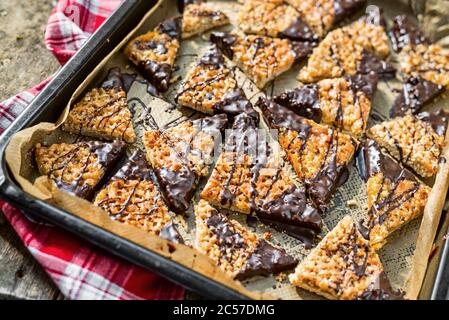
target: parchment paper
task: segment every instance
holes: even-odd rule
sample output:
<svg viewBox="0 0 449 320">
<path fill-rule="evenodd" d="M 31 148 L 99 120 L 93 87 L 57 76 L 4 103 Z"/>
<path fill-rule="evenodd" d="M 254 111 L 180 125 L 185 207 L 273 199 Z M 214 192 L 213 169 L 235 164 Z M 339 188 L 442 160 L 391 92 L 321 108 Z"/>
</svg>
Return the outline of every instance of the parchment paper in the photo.
<svg viewBox="0 0 449 320">
<path fill-rule="evenodd" d="M 104 59 L 75 92 L 56 124 L 42 123 L 15 134 L 6 150 L 6 159 L 14 176 L 23 189 L 37 198 L 50 202 L 92 223 L 143 246 L 254 298 L 315 299 L 320 297 L 290 285 L 286 277 L 255 278 L 245 282 L 241 285 L 228 277 L 206 257 L 198 253 L 188 246 L 171 244 L 164 240 L 133 227 L 111 220 L 107 214 L 87 201 L 72 196 L 53 187 L 45 177 L 40 177 L 33 164 L 31 151 L 36 142 L 73 142 L 80 138 L 62 132 L 59 128 L 66 118 L 70 104 L 88 89 L 99 84 L 109 68 L 119 66 L 126 73 L 136 73 L 133 67 L 120 50 L 130 39 L 151 29 L 167 17 L 178 14 L 174 0 L 164 0 L 148 13 L 136 29 L 126 37 L 120 45 Z M 387 243 L 379 252 L 387 274 L 395 288 L 405 288 L 408 299 L 416 299 L 420 291 L 444 203 L 449 181 L 449 161 L 441 165 L 435 181 L 425 181 L 434 186 L 422 218 L 416 219 L 390 236 Z M 136 148 L 143 149 L 141 138 L 144 130 L 170 127 L 188 119 L 200 118 L 202 114 L 189 109 L 175 108 L 170 104 L 183 77 L 190 66 L 197 61 L 208 46 L 206 34 L 182 42 L 177 61 L 178 70 L 174 75 L 175 82 L 163 100 L 148 94 L 146 84 L 138 78 L 128 93 L 128 101 L 134 117 L 133 121 L 138 138 L 136 143 L 128 149 L 129 154 Z M 334 196 L 324 217 L 324 234 L 335 226 L 341 218 L 348 214 L 356 219 L 367 218 L 367 199 L 365 183 L 361 179 L 352 165 L 349 180 Z M 261 92 L 241 73 L 237 71 L 237 80 L 253 103 L 262 94 L 275 94 L 298 86 L 296 77 L 301 65 L 297 65 Z M 381 79 L 373 103 L 372 113 L 387 120 L 389 109 L 396 94 L 393 89 L 400 88 L 399 80 L 387 81 Z M 268 230 L 272 235 L 270 242 L 280 245 L 300 261 L 306 257 L 309 251 L 296 239 L 259 224 L 255 232 L 262 237 Z M 399 1 L 378 0 L 368 2 L 383 9 L 387 20 L 399 13 L 413 14 L 410 7 Z M 187 244 L 192 244 L 195 229 L 193 209 L 187 218 L 177 217 L 175 221 Z M 210 4 L 226 12 L 234 23 L 238 6 L 236 1 L 209 1 Z M 439 99 L 426 108 L 430 110 L 447 106 L 447 96 Z M 246 215 L 228 213 L 235 219 L 246 225 Z M 443 155 L 449 160 L 449 147 L 445 146 Z M 226 26 L 222 30 L 231 30 L 233 26 Z M 371 117 L 368 127 L 375 123 Z M 368 6 L 368 10 L 375 10 L 374 6 Z M 198 201 L 198 191 L 193 202 Z M 262 120 L 261 128 L 267 128 Z M 293 170 L 285 164 L 293 176 Z M 253 292 L 264 292 L 264 296 Z M 200 184 L 200 190 L 207 180 Z M 356 205 L 348 205 L 355 200 Z M 396 60 L 393 53 L 391 60 Z"/>
</svg>

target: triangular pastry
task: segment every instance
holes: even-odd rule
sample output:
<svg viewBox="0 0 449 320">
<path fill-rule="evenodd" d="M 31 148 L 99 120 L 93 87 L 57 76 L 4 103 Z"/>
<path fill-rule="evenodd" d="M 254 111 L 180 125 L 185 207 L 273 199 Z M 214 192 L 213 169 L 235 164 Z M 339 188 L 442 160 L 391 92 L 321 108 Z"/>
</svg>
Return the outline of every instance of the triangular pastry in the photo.
<svg viewBox="0 0 449 320">
<path fill-rule="evenodd" d="M 247 98 L 244 92 L 238 85 L 233 70 L 225 65 L 224 57 L 217 47 L 213 46 L 207 51 L 188 73 L 183 81 L 176 97 L 176 101 L 179 105 L 210 114 L 224 113 L 232 117 L 244 112 L 258 120 L 259 116 Z"/>
<path fill-rule="evenodd" d="M 224 214 L 219 212 L 204 200 L 201 200 L 195 208 L 196 224 L 196 231 L 195 248 L 210 258 L 225 272 L 230 276 L 239 280 L 243 280 L 258 275 L 265 276 L 278 273 L 282 271 L 294 268 L 297 262 L 294 258 L 287 254 L 285 250 L 281 248 L 277 248 L 262 239 L 258 239 L 256 235 L 236 221 L 229 218 Z"/>
<path fill-rule="evenodd" d="M 172 218 L 159 190 L 152 180 L 150 171 L 147 166 L 145 154 L 139 150 L 133 154 L 130 158 L 111 179 L 105 187 L 96 196 L 94 202 L 95 205 L 105 210 L 110 216 L 114 220 L 137 227 L 152 234 L 158 235 L 173 242 L 182 243 L 182 239 L 173 223 Z"/>
<path fill-rule="evenodd" d="M 162 93 L 168 90 L 169 85 L 177 54 L 180 44 L 179 40 L 181 36 L 182 28 L 182 17 L 176 17 L 165 20 L 161 23 L 153 30 L 143 35 L 137 37 L 130 41 L 125 48 L 124 53 L 138 68 L 144 77 Z"/>
<path fill-rule="evenodd" d="M 269 82 L 275 79 L 276 77 L 290 69 L 297 60 L 306 57 L 310 52 L 311 47 L 309 42 L 294 42 L 287 39 L 273 38 L 256 35 L 239 35 L 235 33 L 213 32 L 211 35 L 211 41 L 217 45 L 227 57 L 233 61 L 258 88 L 262 89 Z"/>
<path fill-rule="evenodd" d="M 64 143 L 47 146 L 42 144 L 37 144 L 35 148 L 35 159 L 39 170 L 41 174 L 46 175 L 55 183 L 57 187 L 82 198 L 90 199 L 102 179 L 113 167 L 125 150 L 125 143 L 121 141 L 115 141 L 110 143 L 106 143 L 95 141 L 88 141 L 71 144 Z"/>
<path fill-rule="evenodd" d="M 349 175 L 347 167 L 355 152 L 357 145 L 356 141 L 348 135 L 300 116 L 289 109 L 278 104 L 266 98 L 260 98 L 257 104 L 262 110 L 266 122 L 273 129 L 277 129 L 279 142 L 296 173 L 298 178 L 305 183 L 307 192 L 316 205 L 324 210 L 337 188 L 345 182 Z"/>
<path fill-rule="evenodd" d="M 304 191 L 295 185 L 280 160 L 268 152 L 268 146 L 250 117 L 244 113 L 236 117 L 233 127 L 232 133 L 229 137 L 208 181 L 201 194 L 201 198 L 207 201 L 212 205 L 216 207 L 227 209 L 246 214 L 255 214 L 261 221 L 287 233 L 301 240 L 308 246 L 312 244 L 315 237 L 321 229 L 321 217 L 319 212 L 312 203 L 308 200 Z"/>
<path fill-rule="evenodd" d="M 173 211 L 180 214 L 186 213 L 189 208 L 191 200 L 200 178 L 208 175 L 213 152 L 221 130 L 223 130 L 227 123 L 227 116 L 223 114 L 191 121 L 191 120 L 186 121 L 174 127 L 164 130 L 152 130 L 145 132 L 143 140 L 147 153 L 147 158 L 153 169 L 157 178 L 161 192 L 169 208 Z"/>
<path fill-rule="evenodd" d="M 194 1 L 188 1 L 184 5 L 182 9 L 182 38 L 185 39 L 193 36 L 199 34 L 201 34 L 211 29 L 225 25 L 229 23 L 229 18 L 222 12 L 211 7 L 202 1 L 198 0 Z M 180 2 L 186 2 L 185 0 Z"/>
<path fill-rule="evenodd" d="M 62 129 L 72 133 L 110 140 L 120 139 L 132 144 L 136 138 L 133 126 L 132 119 L 132 115 L 128 107 L 127 96 L 124 87 L 122 76 L 119 68 L 114 68 L 109 71 L 107 78 L 100 88 L 95 88 L 91 90 L 78 102 L 71 108 L 67 117 L 62 126 Z"/>
<path fill-rule="evenodd" d="M 430 177 L 436 174 L 438 167 L 449 115 L 444 110 L 431 113 L 425 112 L 417 115 L 407 114 L 402 117 L 397 117 L 374 126 L 367 130 L 367 135 L 388 151 L 391 155 L 423 177 Z"/>
<path fill-rule="evenodd" d="M 273 98 L 275 102 L 289 108 L 297 114 L 319 123 L 323 123 L 343 130 L 357 138 L 364 133 L 367 123 L 371 108 L 371 101 L 377 86 L 378 76 L 373 72 L 366 74 L 360 74 L 350 77 L 320 80 L 319 83 L 304 85 L 295 89 L 287 91 Z"/>
<path fill-rule="evenodd" d="M 386 242 L 387 237 L 393 232 L 423 213 L 431 188 L 418 181 L 414 175 L 406 169 L 401 167 L 395 160 L 382 153 L 376 142 L 372 140 L 367 140 L 359 152 L 357 158 L 357 165 L 362 177 L 366 181 L 368 197 L 368 213 L 369 219 L 366 224 L 369 235 L 370 245 L 377 250 L 383 246 Z"/>
<path fill-rule="evenodd" d="M 361 299 L 366 300 L 393 299 L 402 299 L 402 294 L 393 291 L 387 279 L 379 256 L 362 234 L 350 216 L 345 216 L 323 239 L 297 267 L 294 273 L 289 278 L 292 284 L 330 299 L 348 300 Z"/>
</svg>

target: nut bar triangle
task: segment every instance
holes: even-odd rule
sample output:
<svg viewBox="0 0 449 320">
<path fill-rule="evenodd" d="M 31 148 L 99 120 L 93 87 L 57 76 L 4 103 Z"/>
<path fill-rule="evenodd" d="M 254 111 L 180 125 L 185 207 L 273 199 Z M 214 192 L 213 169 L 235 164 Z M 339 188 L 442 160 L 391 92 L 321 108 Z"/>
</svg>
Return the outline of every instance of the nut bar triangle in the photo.
<svg viewBox="0 0 449 320">
<path fill-rule="evenodd" d="M 296 41 L 305 42 L 310 42 L 310 46 L 315 46 L 318 41 L 318 37 L 306 23 L 301 19 L 298 11 L 293 7 L 287 4 L 282 0 L 247 0 L 239 11 L 238 20 L 240 29 L 247 34 L 254 34 L 271 37 L 286 38 Z"/>
<path fill-rule="evenodd" d="M 122 75 L 119 68 L 114 68 L 109 71 L 107 78 L 100 88 L 95 88 L 91 90 L 78 102 L 73 107 L 69 112 L 67 118 L 63 124 L 62 129 L 72 133 L 110 140 L 120 139 L 132 144 L 135 140 L 135 134 L 132 122 L 132 115 L 128 107 L 127 96 L 124 87 Z"/>
<path fill-rule="evenodd" d="M 304 23 L 306 23 L 313 31 L 316 34 L 321 38 L 335 26 L 343 20 L 349 17 L 365 6 L 367 2 L 366 0 L 290 0 L 285 1 L 296 9 Z"/>
<path fill-rule="evenodd" d="M 222 12 L 212 8 L 202 1 L 198 0 L 188 1 L 180 0 L 178 4 L 182 15 L 182 38 L 185 39 L 205 32 L 211 29 L 225 25 L 229 23 L 229 18 Z"/>
<path fill-rule="evenodd" d="M 161 92 L 167 91 L 170 84 L 171 75 L 173 70 L 176 57 L 180 45 L 179 41 L 182 30 L 182 17 L 174 17 L 166 20 L 160 24 L 153 30 L 130 41 L 127 45 L 124 51 L 125 55 L 136 65 L 144 77 Z"/>
<path fill-rule="evenodd" d="M 377 250 L 381 248 L 386 242 L 387 237 L 393 232 L 423 213 L 431 188 L 419 182 L 411 172 L 403 168 L 394 160 L 390 157 L 383 154 L 375 141 L 371 140 L 367 140 L 360 150 L 357 156 L 357 166 L 362 177 L 366 181 L 368 196 L 368 213 L 369 219 L 365 233 L 369 235 L 370 245 Z"/>
<path fill-rule="evenodd" d="M 225 146 L 208 181 L 201 194 L 201 198 L 216 207 L 227 209 L 246 214 L 255 214 L 264 223 L 270 225 L 279 230 L 283 231 L 300 240 L 307 246 L 311 246 L 316 235 L 320 232 L 322 223 L 320 213 L 306 197 L 305 192 L 296 186 L 278 159 L 274 155 L 269 153 L 268 143 L 255 124 L 252 118 L 245 114 L 241 114 L 235 118 L 232 133 L 228 138 Z"/>
<path fill-rule="evenodd" d="M 323 123 L 341 129 L 355 137 L 358 137 L 364 133 L 371 108 L 371 100 L 377 87 L 378 76 L 375 72 L 364 74 L 358 74 L 352 77 L 348 76 L 343 78 L 328 79 L 322 80 L 317 83 L 305 85 L 289 91 L 287 91 L 278 96 L 274 97 L 274 102 L 287 107 L 299 115 L 307 118 L 319 123 Z"/>
<path fill-rule="evenodd" d="M 307 193 L 319 208 L 320 207 L 323 211 L 338 187 L 345 183 L 349 175 L 347 167 L 355 152 L 357 145 L 356 141 L 348 135 L 300 116 L 289 109 L 278 104 L 266 98 L 260 98 L 257 104 L 261 108 L 267 124 L 273 129 L 278 129 L 278 137 L 280 145 L 284 150 L 299 179 L 305 183 Z"/>
<path fill-rule="evenodd" d="M 233 61 L 258 88 L 262 89 L 266 84 L 291 68 L 296 60 L 306 57 L 311 51 L 311 47 L 309 42 L 295 42 L 287 39 L 273 38 L 256 35 L 240 35 L 235 33 L 217 32 L 213 32 L 210 38 L 212 42 L 216 44 L 227 57 Z"/>
<path fill-rule="evenodd" d="M 90 199 L 102 179 L 113 167 L 120 157 L 124 153 L 126 144 L 121 141 L 115 141 L 110 143 L 106 143 L 95 141 L 89 141 L 72 144 L 60 143 L 62 144 L 53 144 L 49 146 L 37 144 L 35 148 L 35 159 L 39 170 L 41 174 L 46 175 L 55 183 L 58 188 L 83 198 Z"/>
<path fill-rule="evenodd" d="M 230 276 L 239 280 L 243 280 L 255 276 L 265 276 L 278 273 L 282 271 L 294 268 L 297 264 L 296 260 L 286 253 L 284 249 L 275 247 L 262 239 L 258 239 L 256 235 L 236 221 L 219 212 L 204 200 L 201 200 L 195 208 L 196 224 L 196 231 L 195 248 L 200 252 L 206 255 L 225 272 Z"/>
<path fill-rule="evenodd" d="M 357 73 L 366 73 L 373 71 L 385 77 L 392 77 L 395 73 L 394 69 L 384 61 L 388 57 L 390 52 L 388 38 L 383 25 L 383 19 L 381 15 L 373 12 L 363 17 L 349 25 L 332 31 L 327 35 L 313 51 L 306 66 L 301 69 L 298 78 L 301 82 L 306 83 L 316 82 L 323 79 L 336 78 L 348 75 L 353 75 Z"/>
<path fill-rule="evenodd" d="M 443 92 L 449 85 L 449 55 L 440 45 L 431 43 L 431 41 L 425 37 L 421 30 L 406 16 L 401 15 L 393 18 L 393 27 L 390 34 L 394 49 L 399 53 L 398 58 L 400 62 L 399 68 L 401 75 L 405 80 L 404 86 L 402 92 L 395 101 L 391 113 L 392 116 L 397 116 L 404 115 L 408 109 L 413 113 L 417 113 L 426 103 L 430 102 Z"/>
<path fill-rule="evenodd" d="M 209 165 L 212 161 L 212 157 L 215 145 L 219 141 L 215 141 L 221 131 L 227 124 L 227 116 L 223 114 L 194 120 L 188 120 L 174 127 L 163 130 L 152 130 L 145 132 L 143 140 L 147 153 L 147 158 L 152 167 L 157 178 L 158 184 L 165 201 L 170 209 L 176 213 L 183 214 L 187 212 L 189 208 L 191 200 L 200 178 L 205 177 L 209 174 Z"/>
<path fill-rule="evenodd" d="M 359 299 L 364 300 L 398 300 L 403 298 L 402 293 L 393 291 L 384 271 L 380 258 L 360 231 L 357 225 L 350 216 L 345 216 L 323 239 L 297 267 L 294 273 L 289 276 L 290 282 L 294 285 L 330 299 L 349 300 Z"/>
<path fill-rule="evenodd" d="M 200 60 L 188 73 L 181 86 L 175 99 L 178 104 L 182 106 L 191 108 L 209 114 L 224 113 L 232 117 L 243 112 L 251 116 L 257 120 L 259 115 L 247 98 L 243 90 L 239 88 L 232 69 L 228 68 L 225 64 L 224 58 L 222 54 L 214 44 L 200 59 Z"/>
<path fill-rule="evenodd" d="M 383 122 L 374 126 L 367 130 L 367 136 L 376 141 L 379 145 L 387 150 L 391 155 L 423 177 L 432 177 L 437 173 L 440 156 L 443 145 L 449 115 L 445 111 L 441 110 L 432 113 L 424 112 L 417 115 L 408 114 L 403 117 L 397 117 L 391 120 Z"/>
<path fill-rule="evenodd" d="M 139 150 L 134 153 L 130 158 L 111 179 L 105 188 L 98 193 L 93 204 L 103 209 L 109 214 L 111 218 L 120 222 L 138 227 L 152 234 L 158 235 L 170 241 L 182 244 L 183 240 L 174 225 L 168 209 L 163 200 L 161 194 L 151 178 L 151 172 L 148 168 L 146 162 L 145 153 Z"/>
</svg>

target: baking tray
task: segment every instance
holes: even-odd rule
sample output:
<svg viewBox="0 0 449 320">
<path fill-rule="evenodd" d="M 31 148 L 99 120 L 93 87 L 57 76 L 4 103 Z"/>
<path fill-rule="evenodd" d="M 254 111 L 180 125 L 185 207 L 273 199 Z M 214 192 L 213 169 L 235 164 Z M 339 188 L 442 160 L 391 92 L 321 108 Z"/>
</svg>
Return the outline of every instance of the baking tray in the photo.
<svg viewBox="0 0 449 320">
<path fill-rule="evenodd" d="M 0 196 L 23 210 L 64 228 L 111 252 L 132 262 L 147 268 L 208 298 L 235 299 L 245 299 L 249 297 L 160 255 L 92 224 L 65 211 L 35 198 L 24 192 L 12 179 L 6 165 L 5 158 L 5 148 L 13 134 L 23 129 L 43 121 L 56 121 L 61 111 L 61 107 L 67 104 L 73 92 L 93 70 L 119 43 L 138 23 L 143 17 L 157 2 L 148 0 L 126 0 L 55 77 L 30 105 L 3 134 L 0 139 Z M 449 243 L 443 243 L 433 258 L 429 267 L 420 298 L 447 299 L 449 292 L 449 256 Z M 441 222 L 439 235 L 446 234 L 449 218 L 447 214 Z M 436 238 L 441 239 L 441 235 Z"/>
</svg>

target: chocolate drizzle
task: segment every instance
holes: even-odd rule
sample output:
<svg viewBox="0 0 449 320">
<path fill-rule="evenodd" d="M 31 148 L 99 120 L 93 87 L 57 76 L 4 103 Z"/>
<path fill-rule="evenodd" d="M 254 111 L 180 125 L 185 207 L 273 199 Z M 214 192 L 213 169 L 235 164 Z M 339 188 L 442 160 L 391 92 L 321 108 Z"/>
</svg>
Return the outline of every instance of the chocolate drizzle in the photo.
<svg viewBox="0 0 449 320">
<path fill-rule="evenodd" d="M 69 152 L 62 155 L 54 162 L 48 174 L 55 182 L 58 188 L 62 189 L 77 196 L 90 200 L 98 186 L 91 186 L 86 183 L 82 183 L 83 175 L 87 170 L 92 156 L 96 155 L 97 159 L 96 162 L 104 168 L 106 174 L 114 165 L 118 159 L 124 152 L 126 144 L 121 141 L 115 141 L 111 143 L 105 143 L 97 141 L 79 142 L 77 147 Z M 69 183 L 65 182 L 63 178 L 68 165 L 74 159 L 81 148 L 88 148 L 89 152 L 78 178 Z M 58 170 L 62 170 L 60 179 L 56 179 L 52 177 L 52 173 Z M 63 160 L 60 163 L 59 160 Z"/>
<path fill-rule="evenodd" d="M 369 73 L 373 71 L 380 75 L 384 79 L 391 79 L 395 77 L 396 70 L 393 67 L 383 60 L 377 57 L 373 54 L 367 50 L 363 50 L 362 54 L 362 58 L 359 64 L 357 72 L 363 74 Z"/>
<path fill-rule="evenodd" d="M 169 241 L 176 243 L 184 244 L 184 241 L 176 227 L 173 222 L 169 222 L 162 228 L 159 234 L 160 237 Z"/>
<path fill-rule="evenodd" d="M 121 209 L 110 217 L 114 218 L 123 218 L 127 216 L 126 210 L 134 194 L 142 181 L 152 181 L 151 171 L 147 165 L 145 153 L 139 150 L 138 150 L 128 160 L 115 174 L 111 179 L 111 181 L 118 180 L 128 181 L 133 180 L 137 181 L 133 189 L 125 202 L 118 205 Z M 183 240 L 173 223 L 171 222 L 165 225 L 161 230 L 159 236 L 167 240 L 177 243 L 183 243 Z M 154 211 L 158 209 L 158 198 L 154 199 L 143 199 L 138 202 L 142 203 L 148 201 L 155 202 L 149 212 L 135 212 L 132 214 L 142 217 L 152 215 Z M 109 202 L 121 199 L 110 199 L 108 198 L 98 203 L 100 207 L 109 205 Z"/>
<path fill-rule="evenodd" d="M 280 95 L 273 98 L 273 101 L 292 110 L 298 115 L 314 121 L 318 123 L 321 122 L 322 116 L 322 112 L 320 103 L 319 88 L 319 84 L 309 84 L 283 93 Z M 370 72 L 366 74 L 357 74 L 353 76 L 348 76 L 344 78 L 350 83 L 350 87 L 354 98 L 354 104 L 360 106 L 357 92 L 363 92 L 367 98 L 372 99 L 377 87 L 378 75 L 374 72 Z M 338 107 L 335 120 L 340 127 L 343 127 L 344 120 L 343 107 L 341 100 L 341 95 L 338 95 L 337 107 Z"/>
<path fill-rule="evenodd" d="M 150 60 L 145 61 L 140 61 L 137 66 L 147 80 L 156 87 L 159 92 L 164 92 L 168 90 L 169 85 L 172 72 L 172 66 L 166 63 L 160 63 Z M 166 20 L 159 24 L 155 31 L 167 34 L 170 38 L 179 40 L 182 27 L 182 17 L 175 17 Z M 139 50 L 149 49 L 153 50 L 157 53 L 162 54 L 167 51 L 167 49 L 164 43 L 154 41 L 150 41 L 144 44 L 136 40 L 135 45 Z"/>
<path fill-rule="evenodd" d="M 432 128 L 438 135 L 443 136 L 445 135 L 447 129 L 449 117 L 449 113 L 443 110 L 437 110 L 439 111 L 431 112 L 423 112 L 416 115 L 417 118 L 431 125 Z"/>
<path fill-rule="evenodd" d="M 114 89 L 118 90 L 125 89 L 124 85 L 121 71 L 119 67 L 114 67 L 116 68 L 111 68 L 108 72 L 108 74 L 106 79 L 102 84 L 102 88 L 105 89 Z"/>
<path fill-rule="evenodd" d="M 367 2 L 367 0 L 334 0 L 334 12 L 333 25 L 335 25 L 340 22 L 344 20 L 346 18 L 352 15 L 365 6 Z"/>
<path fill-rule="evenodd" d="M 226 216 L 217 212 L 209 217 L 206 221 L 207 226 L 208 226 L 217 238 L 217 244 L 221 252 L 226 258 L 226 253 L 228 250 L 239 249 L 244 248 L 245 244 L 244 239 L 241 234 L 237 232 Z"/>
<path fill-rule="evenodd" d="M 274 101 L 280 105 L 285 106 L 289 108 L 299 115 L 312 120 L 316 122 L 320 122 L 322 117 L 322 113 L 319 102 L 319 88 L 318 84 L 310 84 L 285 92 L 278 96 L 274 97 Z"/>
<path fill-rule="evenodd" d="M 367 140 L 360 149 L 356 159 L 357 167 L 362 178 L 366 181 L 371 177 L 379 173 L 382 173 L 382 180 L 373 204 L 369 210 L 370 220 L 368 224 L 369 232 L 376 224 L 383 224 L 390 213 L 412 198 L 419 189 L 420 184 L 412 173 L 406 169 L 401 167 L 396 161 L 382 153 L 377 143 L 373 140 Z M 405 180 L 413 181 L 412 187 L 399 194 L 395 193 L 401 181 Z M 391 189 L 386 196 L 382 197 L 384 193 L 384 186 L 387 180 L 391 182 Z"/>
<path fill-rule="evenodd" d="M 181 169 L 174 171 L 161 166 L 154 169 L 161 191 L 168 206 L 171 210 L 177 213 L 182 214 L 186 213 L 190 205 L 190 201 L 192 198 L 198 182 L 198 179 L 194 172 L 190 167 L 190 164 L 186 154 L 178 152 L 169 137 L 162 132 L 161 131 L 161 136 L 176 155 L 182 164 Z M 217 115 L 212 117 L 208 117 L 192 121 L 193 125 L 198 128 L 197 133 L 202 132 L 212 133 L 213 131 L 217 132 L 223 129 L 227 122 L 227 119 L 225 115 Z M 195 139 L 194 135 L 191 141 Z M 189 148 L 188 152 L 192 152 Z"/>
<path fill-rule="evenodd" d="M 278 37 L 283 38 L 287 38 L 294 41 L 305 42 L 313 43 L 316 47 L 318 41 L 318 37 L 306 23 L 302 19 L 298 17 L 289 27 L 278 34 Z"/>
<path fill-rule="evenodd" d="M 420 111 L 423 106 L 433 100 L 444 91 L 443 86 L 434 83 L 426 80 L 418 76 L 416 77 L 413 76 L 408 78 L 404 84 L 400 95 L 395 99 L 394 104 L 390 112 L 390 117 L 401 116 L 406 114 L 409 109 L 414 114 Z"/>
<path fill-rule="evenodd" d="M 282 271 L 294 268 L 297 264 L 297 260 L 287 254 L 285 250 L 281 248 L 276 248 L 264 240 L 260 240 L 257 246 L 250 256 L 246 263 L 246 264 L 236 277 L 239 280 L 243 280 L 257 275 L 264 276 L 281 272 Z"/>
<path fill-rule="evenodd" d="M 239 160 L 239 155 L 253 155 L 252 150 L 255 154 L 249 168 L 251 176 L 250 193 L 249 198 L 250 208 L 264 224 L 277 225 L 277 228 L 287 232 L 290 230 L 290 234 L 308 245 L 312 244 L 316 234 L 320 232 L 322 223 L 320 213 L 307 199 L 305 193 L 294 185 L 274 199 L 268 202 L 264 200 L 270 197 L 271 187 L 264 194 L 259 194 L 257 190 L 257 185 L 260 171 L 266 167 L 267 160 L 269 156 L 269 148 L 266 141 L 260 141 L 256 128 L 257 124 L 253 118 L 244 113 L 235 117 L 232 134 L 228 139 L 225 149 L 228 152 L 232 152 L 235 158 L 227 179 L 224 184 L 223 189 L 220 195 L 222 206 L 229 206 L 235 201 L 235 195 L 230 187 L 231 182 L 234 178 Z M 272 188 L 279 179 L 282 168 L 278 168 L 276 172 L 273 176 L 270 184 Z M 260 197 L 259 201 L 255 200 Z"/>
<path fill-rule="evenodd" d="M 231 117 L 231 118 L 241 113 L 245 113 L 252 117 L 258 123 L 259 119 L 259 115 L 251 103 L 247 98 L 244 92 L 241 88 L 237 87 L 230 90 L 225 93 L 220 102 L 219 102 L 212 107 L 215 114 L 225 113 Z M 175 96 L 176 102 L 181 95 L 188 91 L 201 90 L 203 86 L 212 84 L 213 82 L 218 81 L 232 74 L 232 71 L 227 69 L 224 64 L 224 58 L 222 53 L 218 50 L 217 46 L 214 45 L 202 56 L 199 62 L 199 65 L 209 66 L 218 69 L 223 68 L 225 71 L 209 79 L 207 79 L 191 87 L 184 88 Z"/>
<path fill-rule="evenodd" d="M 347 179 L 349 174 L 345 166 L 337 165 L 337 161 L 338 141 L 337 137 L 338 133 L 334 130 L 331 131 L 332 137 L 319 171 L 314 178 L 305 180 L 307 193 L 321 210 L 325 209 L 327 204 L 337 187 L 341 186 Z M 260 98 L 257 104 L 262 109 L 264 117 L 269 125 L 275 129 L 283 128 L 299 132 L 298 135 L 294 140 L 298 139 L 302 140 L 302 144 L 299 151 L 300 156 L 304 150 L 311 131 L 311 127 L 304 118 L 298 115 L 289 109 L 282 106 L 266 98 Z"/>
<path fill-rule="evenodd" d="M 210 36 L 210 41 L 215 44 L 216 44 L 219 49 L 230 59 L 232 60 L 233 56 L 233 52 L 232 48 L 236 41 L 237 41 L 237 37 L 234 35 L 230 33 L 226 32 L 212 32 Z"/>
<path fill-rule="evenodd" d="M 398 15 L 393 20 L 393 27 L 390 33 L 391 40 L 395 51 L 399 52 L 405 47 L 409 45 L 414 46 L 421 44 L 430 44 L 430 41 L 414 23 L 407 16 L 403 15 Z"/>
<path fill-rule="evenodd" d="M 294 267 L 298 262 L 286 253 L 284 249 L 279 249 L 260 239 L 255 249 L 251 252 L 245 265 L 236 276 L 236 279 L 243 280 L 258 275 L 266 276 L 270 274 L 277 273 Z M 250 250 L 249 246 L 245 244 L 245 240 L 241 234 L 237 232 L 229 220 L 225 215 L 216 211 L 205 221 L 208 227 L 217 239 L 217 245 L 221 253 L 221 259 L 228 259 L 232 256 L 234 251 L 246 250 Z"/>
<path fill-rule="evenodd" d="M 404 300 L 404 293 L 399 290 L 398 291 L 394 291 L 384 271 L 382 271 L 379 275 L 377 279 L 370 285 L 368 289 L 363 292 L 356 300 Z"/>
</svg>

